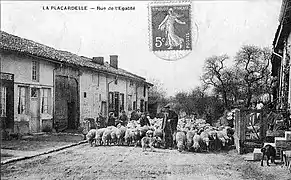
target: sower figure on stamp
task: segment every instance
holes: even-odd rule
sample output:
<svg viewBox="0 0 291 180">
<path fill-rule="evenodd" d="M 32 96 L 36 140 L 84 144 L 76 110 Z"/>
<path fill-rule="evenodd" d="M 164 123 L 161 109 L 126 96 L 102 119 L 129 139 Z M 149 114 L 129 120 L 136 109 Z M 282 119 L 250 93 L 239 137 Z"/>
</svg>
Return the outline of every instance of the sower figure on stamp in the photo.
<svg viewBox="0 0 291 180">
<path fill-rule="evenodd" d="M 182 17 L 182 15 L 179 15 L 176 13 L 174 11 L 171 7 L 168 11 L 168 14 L 158 27 L 159 30 L 165 31 L 166 41 L 165 45 L 170 47 L 168 47 L 168 49 L 172 49 L 175 47 L 179 46 L 180 49 L 182 49 L 183 45 L 184 39 L 175 34 L 174 25 L 175 22 L 181 24 L 186 24 L 186 23 L 179 20 L 178 18 Z"/>
<path fill-rule="evenodd" d="M 176 132 L 177 128 L 178 120 L 178 116 L 174 111 L 170 110 L 170 105 L 166 105 L 164 108 L 164 116 L 162 124 L 163 135 L 165 143 L 165 148 L 168 149 L 166 148 L 172 149 L 173 147 L 173 134 Z"/>
</svg>

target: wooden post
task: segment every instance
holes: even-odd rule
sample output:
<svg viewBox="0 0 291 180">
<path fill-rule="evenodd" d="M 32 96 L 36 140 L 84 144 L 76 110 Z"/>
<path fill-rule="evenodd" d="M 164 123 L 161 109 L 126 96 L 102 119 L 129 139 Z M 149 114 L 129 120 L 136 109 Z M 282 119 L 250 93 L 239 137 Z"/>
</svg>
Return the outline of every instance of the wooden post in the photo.
<svg viewBox="0 0 291 180">
<path fill-rule="evenodd" d="M 234 137 L 235 141 L 235 144 L 238 154 L 242 154 L 242 146 L 244 139 L 244 121 L 243 123 L 241 113 L 239 109 L 235 109 L 234 112 L 234 119 L 235 125 L 234 123 L 235 131 Z"/>
</svg>

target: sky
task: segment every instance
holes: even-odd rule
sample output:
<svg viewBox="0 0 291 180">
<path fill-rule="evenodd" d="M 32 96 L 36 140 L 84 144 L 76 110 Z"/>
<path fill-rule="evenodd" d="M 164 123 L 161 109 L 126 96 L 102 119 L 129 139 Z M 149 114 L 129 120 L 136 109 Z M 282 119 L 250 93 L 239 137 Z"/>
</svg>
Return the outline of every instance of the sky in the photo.
<svg viewBox="0 0 291 180">
<path fill-rule="evenodd" d="M 262 47 L 272 47 L 272 42 L 279 23 L 278 20 L 281 4 L 281 0 L 211 1 L 198 1 L 194 0 L 192 3 L 192 22 L 196 22 L 198 26 L 198 39 L 191 53 L 187 56 L 177 61 L 166 61 L 159 58 L 150 50 L 149 45 L 150 38 L 149 37 L 148 5 L 149 1 L 79 1 L 46 1 L 42 2 L 32 1 L 1 1 L 1 30 L 25 38 L 62 50 L 68 51 L 82 56 L 91 57 L 103 56 L 107 62 L 109 59 L 109 55 L 118 55 L 119 61 L 119 67 L 149 79 L 156 79 L 160 81 L 169 96 L 183 90 L 187 91 L 201 84 L 200 77 L 203 72 L 203 65 L 206 58 L 215 55 L 229 54 L 232 58 L 243 44 L 253 44 Z M 56 6 L 60 5 L 72 5 L 93 7 L 128 6 L 134 6 L 136 10 L 126 11 L 99 11 L 95 10 L 85 11 L 65 11 L 43 10 L 43 6 Z"/>
</svg>

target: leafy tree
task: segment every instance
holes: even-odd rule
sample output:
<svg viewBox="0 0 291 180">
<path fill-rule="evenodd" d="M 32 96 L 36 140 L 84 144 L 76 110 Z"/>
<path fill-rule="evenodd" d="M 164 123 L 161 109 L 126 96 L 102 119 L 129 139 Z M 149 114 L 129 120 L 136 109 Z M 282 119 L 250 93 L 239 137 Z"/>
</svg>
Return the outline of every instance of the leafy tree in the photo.
<svg viewBox="0 0 291 180">
<path fill-rule="evenodd" d="M 250 107 L 253 96 L 257 96 L 265 92 L 267 87 L 265 83 L 269 84 L 269 76 L 270 72 L 268 68 L 270 60 L 271 52 L 270 50 L 266 48 L 262 49 L 256 46 L 252 45 L 244 45 L 237 53 L 235 57 L 235 64 L 240 72 L 240 79 L 241 79 L 243 83 L 241 88 L 245 93 L 246 102 L 245 105 L 246 107 Z"/>
<path fill-rule="evenodd" d="M 225 54 L 226 55 L 216 56 L 212 56 L 206 59 L 205 62 L 204 67 L 204 71 L 202 76 L 201 79 L 205 85 L 212 86 L 217 90 L 215 91 L 221 94 L 223 99 L 225 108 L 228 108 L 228 100 L 227 96 L 228 92 L 227 82 L 229 77 L 225 65 L 225 61 L 230 58 L 229 57 L 229 56 Z"/>
<path fill-rule="evenodd" d="M 151 112 L 151 115 L 155 116 L 157 112 L 156 112 L 159 107 L 159 106 L 163 106 L 169 102 L 169 100 L 166 96 L 166 90 L 164 89 L 164 85 L 157 79 L 151 78 L 153 79 L 149 79 L 149 82 L 153 84 L 154 86 L 149 89 L 148 96 L 148 102 L 149 106 L 153 107 L 153 111 L 155 112 Z"/>
</svg>

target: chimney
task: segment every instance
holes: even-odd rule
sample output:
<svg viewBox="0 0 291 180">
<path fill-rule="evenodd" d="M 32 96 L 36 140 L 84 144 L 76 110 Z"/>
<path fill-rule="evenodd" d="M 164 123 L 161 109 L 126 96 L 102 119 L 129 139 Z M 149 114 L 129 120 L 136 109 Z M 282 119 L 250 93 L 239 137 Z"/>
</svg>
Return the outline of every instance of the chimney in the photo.
<svg viewBox="0 0 291 180">
<path fill-rule="evenodd" d="M 104 57 L 93 57 L 92 60 L 92 62 L 100 65 L 104 65 Z"/>
<path fill-rule="evenodd" d="M 118 69 L 118 56 L 116 55 L 110 55 L 110 66 L 116 69 Z"/>
</svg>

